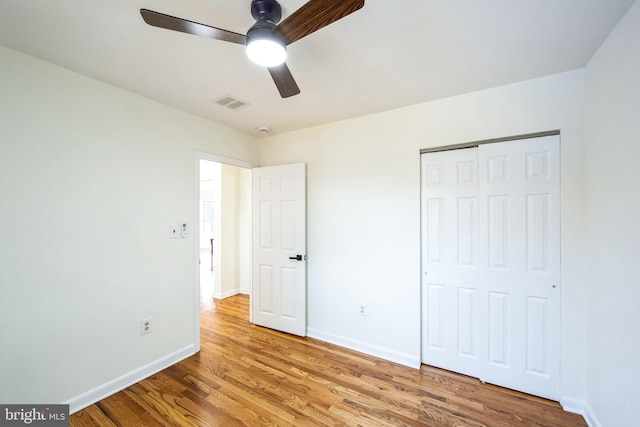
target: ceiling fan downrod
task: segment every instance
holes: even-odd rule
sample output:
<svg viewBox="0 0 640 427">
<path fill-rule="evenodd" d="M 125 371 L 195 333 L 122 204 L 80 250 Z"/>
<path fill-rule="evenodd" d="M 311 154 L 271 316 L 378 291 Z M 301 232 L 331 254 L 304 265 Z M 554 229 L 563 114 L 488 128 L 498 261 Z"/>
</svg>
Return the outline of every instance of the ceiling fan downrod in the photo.
<svg viewBox="0 0 640 427">
<path fill-rule="evenodd" d="M 260 21 L 264 20 L 271 21 L 274 25 L 278 23 L 281 19 L 282 15 L 281 8 L 280 4 L 275 0 L 252 0 L 251 7 L 251 13 L 253 17 L 256 21 Z"/>
</svg>

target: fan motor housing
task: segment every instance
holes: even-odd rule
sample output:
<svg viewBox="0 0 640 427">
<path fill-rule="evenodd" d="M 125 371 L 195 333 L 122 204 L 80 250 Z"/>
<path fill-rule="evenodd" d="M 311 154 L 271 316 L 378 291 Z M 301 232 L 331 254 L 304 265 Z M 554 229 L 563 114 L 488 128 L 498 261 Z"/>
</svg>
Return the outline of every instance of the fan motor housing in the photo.
<svg viewBox="0 0 640 427">
<path fill-rule="evenodd" d="M 279 22 L 282 16 L 281 7 L 279 3 L 275 0 L 252 0 L 251 7 L 251 14 L 257 21 L 261 21 L 265 20 L 273 22 L 275 24 Z"/>
</svg>

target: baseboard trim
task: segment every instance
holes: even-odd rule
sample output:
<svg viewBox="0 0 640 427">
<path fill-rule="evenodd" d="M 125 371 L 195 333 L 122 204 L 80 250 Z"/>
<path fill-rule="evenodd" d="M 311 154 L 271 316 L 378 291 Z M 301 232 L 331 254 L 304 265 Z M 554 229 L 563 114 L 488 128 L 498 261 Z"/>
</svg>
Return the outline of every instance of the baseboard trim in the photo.
<svg viewBox="0 0 640 427">
<path fill-rule="evenodd" d="M 62 403 L 69 404 L 70 414 L 77 412 L 101 400 L 126 388 L 174 364 L 191 356 L 197 352 L 197 346 L 193 344 L 132 371 L 106 383 Z"/>
<path fill-rule="evenodd" d="M 584 416 L 585 406 L 586 408 L 586 402 L 582 400 L 566 396 L 561 396 L 560 403 L 564 411 L 582 415 Z"/>
<path fill-rule="evenodd" d="M 583 400 L 570 397 L 566 396 L 562 396 L 560 400 L 560 404 L 565 411 L 577 414 L 582 415 L 586 422 L 589 427 L 601 427 L 601 425 L 595 416 L 595 415 L 587 403 Z"/>
<path fill-rule="evenodd" d="M 590 406 L 587 404 L 585 407 L 585 412 L 583 416 L 589 427 L 602 427 L 601 423 L 598 420 Z"/>
<path fill-rule="evenodd" d="M 216 293 L 212 296 L 216 299 L 224 299 L 240 294 L 246 294 L 248 293 L 241 289 L 233 289 L 235 290 L 228 291 L 224 293 Z"/>
<path fill-rule="evenodd" d="M 419 369 L 421 364 L 420 358 L 409 354 L 397 352 L 383 347 L 375 346 L 356 340 L 311 328 L 307 328 L 307 334 L 309 337 L 323 341 L 373 356 L 416 369 Z"/>
</svg>

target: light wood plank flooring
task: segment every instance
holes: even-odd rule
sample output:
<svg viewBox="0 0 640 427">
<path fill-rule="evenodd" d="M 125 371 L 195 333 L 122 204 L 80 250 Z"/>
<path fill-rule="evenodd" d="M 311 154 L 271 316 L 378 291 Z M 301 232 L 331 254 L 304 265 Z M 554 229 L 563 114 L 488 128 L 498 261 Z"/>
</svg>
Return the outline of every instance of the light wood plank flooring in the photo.
<svg viewBox="0 0 640 427">
<path fill-rule="evenodd" d="M 295 426 L 587 426 L 582 417 L 562 411 L 558 403 L 486 384 L 472 378 L 425 366 L 419 371 L 312 339 L 295 337 L 248 324 L 248 297 L 239 295 L 223 300 L 203 301 L 201 309 L 201 352 L 71 416 L 71 426 Z"/>
</svg>

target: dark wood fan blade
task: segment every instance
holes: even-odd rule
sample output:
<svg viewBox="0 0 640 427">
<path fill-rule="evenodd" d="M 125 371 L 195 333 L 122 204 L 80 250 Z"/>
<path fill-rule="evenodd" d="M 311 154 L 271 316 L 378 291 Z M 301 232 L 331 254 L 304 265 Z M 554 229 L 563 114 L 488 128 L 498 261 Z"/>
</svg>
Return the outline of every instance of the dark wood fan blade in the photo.
<svg viewBox="0 0 640 427">
<path fill-rule="evenodd" d="M 287 98 L 299 94 L 300 90 L 285 62 L 282 65 L 268 68 L 270 74 L 282 98 Z"/>
<path fill-rule="evenodd" d="M 146 9 L 140 9 L 141 16 L 147 24 L 157 27 L 181 32 L 214 39 L 235 43 L 244 45 L 246 41 L 246 36 L 244 35 L 180 18 L 175 17 Z"/>
<path fill-rule="evenodd" d="M 281 36 L 287 45 L 292 43 L 358 10 L 364 6 L 365 0 L 310 0 L 300 8 L 283 21 L 275 28 L 274 32 Z"/>
</svg>

